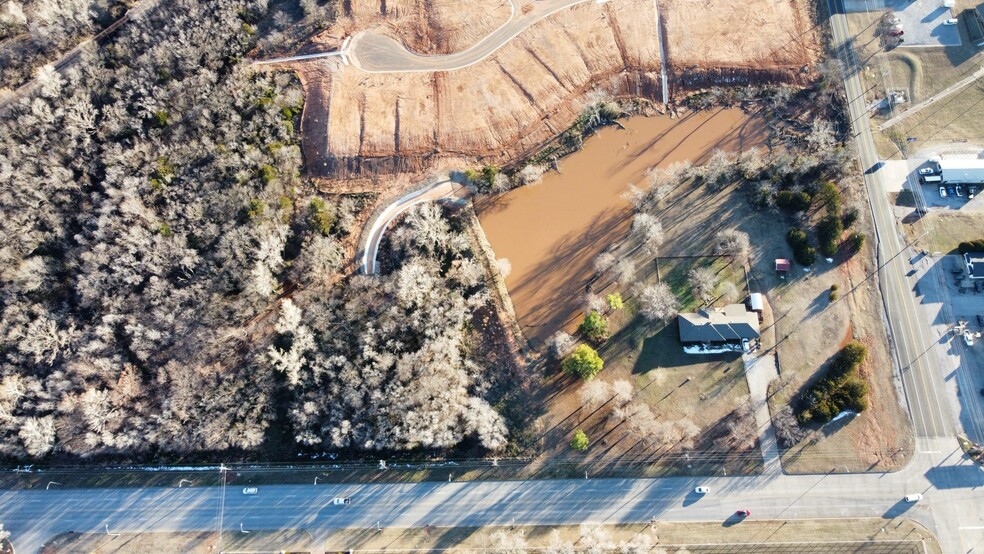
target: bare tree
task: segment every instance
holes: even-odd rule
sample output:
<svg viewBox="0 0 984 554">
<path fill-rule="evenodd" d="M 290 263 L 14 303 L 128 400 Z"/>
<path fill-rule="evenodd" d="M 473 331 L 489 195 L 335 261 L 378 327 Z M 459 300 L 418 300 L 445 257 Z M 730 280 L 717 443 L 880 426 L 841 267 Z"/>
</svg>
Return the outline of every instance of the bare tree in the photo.
<svg viewBox="0 0 984 554">
<path fill-rule="evenodd" d="M 790 406 L 786 405 L 781 408 L 773 418 L 773 424 L 779 445 L 784 448 L 791 448 L 805 439 L 807 435 L 807 431 L 800 426 Z"/>
<path fill-rule="evenodd" d="M 694 297 L 699 299 L 703 304 L 707 304 L 713 299 L 713 295 L 717 279 L 715 272 L 709 267 L 693 267 L 688 273 L 688 282 L 691 288 Z"/>
<path fill-rule="evenodd" d="M 613 279 L 620 284 L 628 284 L 634 279 L 636 271 L 635 264 L 629 258 L 623 258 L 614 265 L 612 269 Z"/>
<path fill-rule="evenodd" d="M 633 219 L 632 228 L 632 232 L 639 240 L 645 252 L 651 255 L 656 254 L 664 239 L 663 229 L 659 220 L 655 217 L 648 213 L 642 212 L 635 215 Z"/>
<path fill-rule="evenodd" d="M 614 266 L 617 260 L 615 256 L 612 252 L 606 251 L 597 256 L 594 261 L 594 269 L 599 273 L 606 273 Z"/>
<path fill-rule="evenodd" d="M 715 255 L 730 256 L 743 260 L 747 258 L 749 253 L 750 243 L 749 237 L 747 233 L 733 229 L 727 229 L 720 232 L 715 236 L 713 246 L 713 251 Z"/>
<path fill-rule="evenodd" d="M 582 405 L 589 410 L 593 410 L 608 401 L 612 395 L 612 387 L 606 382 L 599 379 L 594 379 L 583 383 L 578 393 L 579 399 Z"/>
<path fill-rule="evenodd" d="M 640 312 L 643 316 L 652 321 L 657 320 L 665 321 L 675 316 L 677 312 L 678 300 L 668 285 L 664 283 L 655 283 L 644 286 L 640 291 L 638 295 L 638 300 Z"/>
<path fill-rule="evenodd" d="M 547 340 L 552 357 L 556 359 L 562 359 L 569 355 L 575 348 L 577 341 L 569 334 L 563 331 L 558 331 Z"/>
<path fill-rule="evenodd" d="M 617 379 L 612 384 L 612 392 L 615 405 L 620 406 L 625 404 L 632 400 L 635 393 L 634 386 L 629 381 L 622 379 Z"/>
</svg>

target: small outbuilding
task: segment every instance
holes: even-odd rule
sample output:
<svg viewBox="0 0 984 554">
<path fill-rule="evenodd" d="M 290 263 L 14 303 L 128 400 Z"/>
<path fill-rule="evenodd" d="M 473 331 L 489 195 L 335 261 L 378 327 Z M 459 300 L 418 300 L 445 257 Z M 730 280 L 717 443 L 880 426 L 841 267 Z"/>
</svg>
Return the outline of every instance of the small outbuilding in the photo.
<svg viewBox="0 0 984 554">
<path fill-rule="evenodd" d="M 757 314 L 759 322 L 763 321 L 764 305 L 764 296 L 760 293 L 751 293 L 748 299 L 748 307 L 750 311 Z"/>
<path fill-rule="evenodd" d="M 789 272 L 791 268 L 791 264 L 790 260 L 786 259 L 775 259 L 775 271 L 782 274 Z"/>
<path fill-rule="evenodd" d="M 964 254 L 964 259 L 969 279 L 984 279 L 984 252 L 968 252 Z"/>
</svg>

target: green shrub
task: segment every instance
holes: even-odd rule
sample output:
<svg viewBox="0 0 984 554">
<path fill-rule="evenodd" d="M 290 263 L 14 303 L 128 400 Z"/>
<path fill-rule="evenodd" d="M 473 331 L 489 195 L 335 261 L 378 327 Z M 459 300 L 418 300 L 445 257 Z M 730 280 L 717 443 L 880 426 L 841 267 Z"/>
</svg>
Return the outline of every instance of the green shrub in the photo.
<svg viewBox="0 0 984 554">
<path fill-rule="evenodd" d="M 563 370 L 584 380 L 590 380 L 596 376 L 603 368 L 604 362 L 593 348 L 585 344 L 580 344 L 575 349 L 562 363 Z"/>
<path fill-rule="evenodd" d="M 787 242 L 793 248 L 795 260 L 801 265 L 809 267 L 815 263 L 817 255 L 816 249 L 810 246 L 806 232 L 798 228 L 793 228 L 787 234 Z"/>
<path fill-rule="evenodd" d="M 843 225 L 840 217 L 836 215 L 830 214 L 821 219 L 817 227 L 818 237 L 823 255 L 830 257 L 836 254 L 840 236 L 843 232 Z"/>
<path fill-rule="evenodd" d="M 318 198 L 314 198 L 311 202 L 309 206 L 310 213 L 309 220 L 312 227 L 323 235 L 328 236 L 331 232 L 337 219 L 333 210 L 329 210 L 324 201 Z"/>
<path fill-rule="evenodd" d="M 852 253 L 860 252 L 863 248 L 866 238 L 865 234 L 858 232 L 853 232 L 849 237 L 847 242 L 850 249 Z"/>
<path fill-rule="evenodd" d="M 577 329 L 589 340 L 596 343 L 604 342 L 608 337 L 608 329 L 607 322 L 601 314 L 596 311 L 591 311 Z"/>
<path fill-rule="evenodd" d="M 854 411 L 859 413 L 867 409 L 867 399 L 868 385 L 858 375 L 858 368 L 866 358 L 866 347 L 857 342 L 852 342 L 843 348 L 834 358 L 825 373 L 804 395 L 803 404 L 797 418 L 803 423 L 811 421 L 826 423 L 838 414 L 846 410 Z"/>
<path fill-rule="evenodd" d="M 853 208 L 844 213 L 842 219 L 843 227 L 846 229 L 851 227 L 858 219 L 860 214 L 858 208 Z"/>
<path fill-rule="evenodd" d="M 616 292 L 606 296 L 606 301 L 610 310 L 618 310 L 623 308 L 624 304 L 623 299 L 620 294 Z"/>
<path fill-rule="evenodd" d="M 800 212 L 808 209 L 812 201 L 812 199 L 808 193 L 804 192 L 795 192 L 784 190 L 776 194 L 776 205 L 781 209 L 792 212 Z"/>
<path fill-rule="evenodd" d="M 584 451 L 588 448 L 589 440 L 586 434 L 581 429 L 577 429 L 574 433 L 574 435 L 570 443 L 571 448 L 578 451 Z"/>
<path fill-rule="evenodd" d="M 257 199 L 252 199 L 247 210 L 247 214 L 250 219 L 254 219 L 258 218 L 262 216 L 265 210 L 265 205 L 261 200 Z"/>
<path fill-rule="evenodd" d="M 828 214 L 833 215 L 839 215 L 841 206 L 841 194 L 835 183 L 831 181 L 827 181 L 821 184 L 814 198 L 817 201 L 826 208 Z"/>
<path fill-rule="evenodd" d="M 268 164 L 263 164 L 259 170 L 261 179 L 265 185 L 269 184 L 276 178 L 277 174 L 277 170 L 272 166 Z"/>
</svg>

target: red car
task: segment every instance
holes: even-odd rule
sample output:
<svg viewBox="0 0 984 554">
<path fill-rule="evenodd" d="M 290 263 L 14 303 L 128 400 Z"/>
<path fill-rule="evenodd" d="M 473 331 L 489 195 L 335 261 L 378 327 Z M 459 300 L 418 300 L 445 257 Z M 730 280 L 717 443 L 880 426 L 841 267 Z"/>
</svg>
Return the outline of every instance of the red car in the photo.
<svg viewBox="0 0 984 554">
<path fill-rule="evenodd" d="M 736 512 L 736 516 L 743 517 L 747 517 L 751 515 L 751 514 L 750 510 L 745 509 L 741 509 Z"/>
</svg>

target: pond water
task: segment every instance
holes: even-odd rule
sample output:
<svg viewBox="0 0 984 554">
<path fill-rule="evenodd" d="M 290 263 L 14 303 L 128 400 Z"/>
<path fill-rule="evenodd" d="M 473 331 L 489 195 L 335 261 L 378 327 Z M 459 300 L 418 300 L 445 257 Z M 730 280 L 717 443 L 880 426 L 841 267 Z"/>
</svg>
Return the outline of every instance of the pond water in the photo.
<svg viewBox="0 0 984 554">
<path fill-rule="evenodd" d="M 674 120 L 666 116 L 630 118 L 622 121 L 625 129 L 606 127 L 584 142 L 583 149 L 563 159 L 560 164 L 561 173 L 551 172 L 537 185 L 518 188 L 504 194 L 483 199 L 476 204 L 481 225 L 498 258 L 508 258 L 512 269 L 505 281 L 525 336 L 536 344 L 560 329 L 572 330 L 580 320 L 584 293 L 594 273 L 593 260 L 601 252 L 625 236 L 631 221 L 631 204 L 622 197 L 631 182 L 642 188 L 646 184 L 645 171 L 654 166 L 664 167 L 676 162 L 689 160 L 696 164 L 705 162 L 716 148 L 736 152 L 764 144 L 765 130 L 763 122 L 736 109 L 720 109 L 687 114 Z"/>
</svg>

